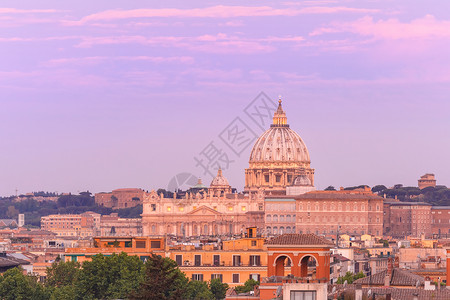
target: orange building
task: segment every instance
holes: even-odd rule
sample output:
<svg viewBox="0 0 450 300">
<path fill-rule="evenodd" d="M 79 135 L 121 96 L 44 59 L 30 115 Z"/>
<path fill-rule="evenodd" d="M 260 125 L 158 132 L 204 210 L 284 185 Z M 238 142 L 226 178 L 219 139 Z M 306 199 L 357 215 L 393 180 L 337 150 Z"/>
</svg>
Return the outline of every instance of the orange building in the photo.
<svg viewBox="0 0 450 300">
<path fill-rule="evenodd" d="M 207 281 L 217 278 L 233 287 L 238 285 L 242 285 L 250 278 L 262 282 L 268 282 L 268 277 L 274 276 L 280 279 L 265 286 L 271 286 L 263 289 L 272 289 L 280 285 L 282 277 L 289 275 L 293 278 L 317 282 L 328 282 L 330 275 L 330 248 L 334 245 L 325 239 L 312 234 L 288 234 L 279 236 L 268 241 L 256 234 L 256 228 L 248 228 L 246 236 L 240 239 L 229 240 L 211 244 L 197 245 L 192 243 L 175 245 L 170 247 L 165 245 L 165 237 L 94 237 L 94 247 L 78 248 L 67 248 L 65 254 L 66 260 L 82 262 L 91 259 L 91 256 L 101 253 L 107 255 L 124 252 L 130 255 L 138 255 L 143 262 L 153 253 L 157 253 L 163 256 L 168 257 L 177 262 L 181 271 L 192 280 Z"/>
<path fill-rule="evenodd" d="M 66 248 L 65 253 L 66 261 L 75 261 L 82 262 L 88 260 L 93 256 L 100 253 L 107 256 L 114 253 L 118 254 L 124 252 L 130 255 L 135 255 L 139 256 L 141 260 L 145 261 L 151 253 L 159 253 L 160 255 L 164 255 L 165 243 L 165 239 L 162 237 L 151 238 L 153 237 L 96 237 L 93 239 L 94 247 L 72 248 Z"/>
</svg>

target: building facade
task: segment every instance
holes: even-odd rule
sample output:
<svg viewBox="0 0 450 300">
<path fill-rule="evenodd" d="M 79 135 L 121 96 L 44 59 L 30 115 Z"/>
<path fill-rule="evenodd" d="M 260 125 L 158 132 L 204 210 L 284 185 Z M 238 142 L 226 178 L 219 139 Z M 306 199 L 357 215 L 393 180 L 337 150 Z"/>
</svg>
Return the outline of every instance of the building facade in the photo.
<svg viewBox="0 0 450 300">
<path fill-rule="evenodd" d="M 68 237 L 91 237 L 97 234 L 97 228 L 96 226 L 101 214 L 90 212 L 86 212 L 82 214 L 74 214 L 52 215 L 45 216 L 41 217 L 41 229 L 49 231 L 57 234 L 57 236 Z"/>
<path fill-rule="evenodd" d="M 134 207 L 141 204 L 146 193 L 144 190 L 135 188 L 126 188 L 122 189 L 116 189 L 111 192 L 107 193 L 99 193 L 95 194 L 95 202 L 99 205 L 115 209 Z"/>
<path fill-rule="evenodd" d="M 320 191 L 311 192 L 291 197 L 291 196 L 278 197 L 274 196 L 267 196 L 265 199 L 266 212 L 265 216 L 266 224 L 266 232 L 273 235 L 285 233 L 310 233 L 328 235 L 333 235 L 338 233 L 344 233 L 358 235 L 368 234 L 380 236 L 383 234 L 383 198 L 374 194 L 368 189 L 362 190 Z"/>
<path fill-rule="evenodd" d="M 113 213 L 109 215 L 105 215 L 101 217 L 100 226 L 100 236 L 142 236 L 142 218 L 119 218 L 118 213 Z"/>
<path fill-rule="evenodd" d="M 438 235 L 438 237 L 450 237 L 450 206 L 435 206 L 431 207 L 431 230 L 434 235 Z"/>
<path fill-rule="evenodd" d="M 418 185 L 419 189 L 423 189 L 427 187 L 436 187 L 436 182 L 435 175 L 433 174 L 428 173 L 424 175 L 420 177 L 420 178 L 418 181 Z"/>
<path fill-rule="evenodd" d="M 165 198 L 162 194 L 158 195 L 154 190 L 145 196 L 143 206 L 142 223 L 144 235 L 172 235 L 180 237 L 201 236 L 241 235 L 247 227 L 254 227 L 263 228 L 264 224 L 264 193 L 261 191 L 254 193 L 243 194 L 231 193 L 226 193 L 222 190 L 224 179 L 220 169 L 217 176 L 212 182 L 208 192 L 194 194 L 188 193 L 180 200 L 175 193 L 173 198 Z M 216 182 L 220 184 L 220 189 L 215 186 Z"/>
<path fill-rule="evenodd" d="M 405 237 L 409 236 L 416 237 L 420 237 L 421 235 L 430 236 L 432 232 L 431 227 L 431 208 L 432 208 L 431 204 L 420 202 L 416 202 L 384 201 L 384 208 L 385 215 L 384 226 L 384 234 L 389 236 L 398 237 Z"/>
</svg>

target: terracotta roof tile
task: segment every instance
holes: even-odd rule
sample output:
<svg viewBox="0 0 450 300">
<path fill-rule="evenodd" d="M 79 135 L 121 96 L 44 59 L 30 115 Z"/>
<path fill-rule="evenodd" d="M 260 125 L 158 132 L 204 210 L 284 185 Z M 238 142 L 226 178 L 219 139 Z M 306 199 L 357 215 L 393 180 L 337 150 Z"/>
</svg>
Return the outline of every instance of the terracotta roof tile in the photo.
<svg viewBox="0 0 450 300">
<path fill-rule="evenodd" d="M 424 284 L 424 277 L 417 275 L 405 270 L 395 268 L 392 273 L 390 283 L 391 286 L 415 286 L 419 280 L 419 284 L 422 285 Z M 385 278 L 388 271 L 385 270 L 367 277 L 362 278 L 355 281 L 354 283 L 366 284 L 379 285 L 384 286 L 385 282 Z"/>
<path fill-rule="evenodd" d="M 322 237 L 320 237 L 314 234 L 284 234 L 271 239 L 267 241 L 265 245 L 316 245 L 333 246 L 334 244 Z"/>
<path fill-rule="evenodd" d="M 450 299 L 450 291 L 444 288 L 440 290 L 428 290 L 412 288 L 398 288 L 390 287 L 386 288 L 382 287 L 364 287 L 363 290 L 363 294 L 366 298 L 370 289 L 372 295 L 375 294 L 379 297 L 384 299 L 384 295 L 391 294 L 391 299 L 413 299 L 415 293 L 419 300 L 427 300 L 431 299 L 438 300 L 446 300 Z M 331 295 L 330 291 L 331 291 L 333 287 L 338 287 L 340 292 L 347 291 L 355 291 L 355 285 L 348 285 L 345 289 L 342 289 L 342 286 L 336 285 L 329 285 L 329 295 Z M 370 299 L 373 297 L 371 296 Z"/>
</svg>

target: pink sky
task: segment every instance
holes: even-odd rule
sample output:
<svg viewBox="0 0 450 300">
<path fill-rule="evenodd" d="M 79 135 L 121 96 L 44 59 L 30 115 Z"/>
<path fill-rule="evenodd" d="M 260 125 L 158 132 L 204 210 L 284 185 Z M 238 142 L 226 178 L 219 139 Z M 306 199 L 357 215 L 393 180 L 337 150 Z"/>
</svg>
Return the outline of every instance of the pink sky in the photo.
<svg viewBox="0 0 450 300">
<path fill-rule="evenodd" d="M 0 4 L 0 179 L 0 196 L 37 191 L 76 192 L 86 190 L 96 192 L 125 187 L 139 187 L 147 190 L 167 186 L 173 176 L 186 171 L 202 178 L 207 185 L 212 177 L 203 173 L 194 160 L 211 141 L 234 161 L 223 171 L 233 186 L 242 189 L 251 146 L 236 155 L 219 136 L 234 119 L 240 118 L 255 135 L 263 132 L 243 111 L 262 90 L 275 101 L 282 94 L 289 123 L 303 138 L 309 150 L 318 188 L 358 185 L 395 184 L 416 185 L 418 177 L 427 172 L 435 173 L 439 184 L 450 185 L 450 98 L 450 2 L 434 0 L 433 5 L 416 1 L 302 1 L 273 3 L 268 1 L 229 1 L 224 4 L 217 1 L 96 1 L 88 6 L 78 1 L 6 1 Z"/>
</svg>

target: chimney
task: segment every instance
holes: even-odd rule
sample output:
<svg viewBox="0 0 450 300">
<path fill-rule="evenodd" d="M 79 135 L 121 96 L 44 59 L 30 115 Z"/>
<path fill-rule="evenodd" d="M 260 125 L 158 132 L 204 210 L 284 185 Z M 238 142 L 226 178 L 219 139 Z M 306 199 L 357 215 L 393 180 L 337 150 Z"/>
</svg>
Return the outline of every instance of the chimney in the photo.
<svg viewBox="0 0 450 300">
<path fill-rule="evenodd" d="M 384 284 L 385 287 L 389 287 L 390 285 L 391 278 L 391 274 L 389 273 L 389 269 L 388 272 L 387 272 L 385 277 Z"/>
<path fill-rule="evenodd" d="M 433 284 L 431 284 L 431 280 L 429 276 L 425 277 L 424 286 L 424 290 L 435 290 L 435 285 Z"/>
<path fill-rule="evenodd" d="M 387 272 L 385 278 L 385 282 L 384 286 L 388 287 L 389 286 L 390 286 L 391 277 L 393 273 L 393 264 L 392 257 L 389 257 L 388 260 L 388 267 Z"/>
</svg>

